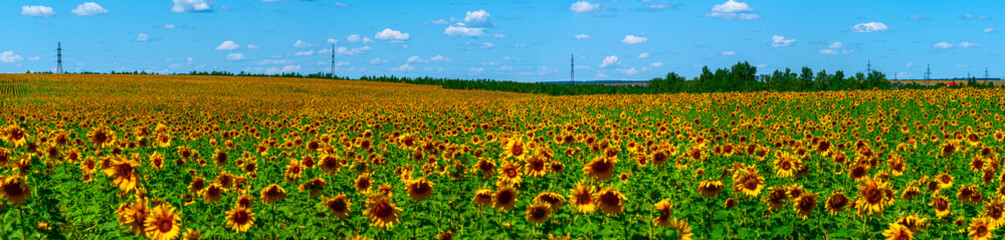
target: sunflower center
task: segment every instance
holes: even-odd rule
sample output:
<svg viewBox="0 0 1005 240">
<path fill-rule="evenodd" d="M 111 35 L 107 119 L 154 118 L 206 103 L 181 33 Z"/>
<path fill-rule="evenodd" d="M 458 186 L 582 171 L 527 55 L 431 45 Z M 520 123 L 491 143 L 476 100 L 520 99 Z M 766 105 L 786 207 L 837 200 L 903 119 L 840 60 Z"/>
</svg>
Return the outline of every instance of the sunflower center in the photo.
<svg viewBox="0 0 1005 240">
<path fill-rule="evenodd" d="M 982 237 L 988 234 L 988 230 L 987 226 L 983 225 L 979 225 L 975 230 L 976 234 L 974 234 L 978 237 Z"/>
<path fill-rule="evenodd" d="M 107 135 L 102 131 L 98 131 L 94 134 L 94 138 L 95 142 L 100 143 L 104 143 L 107 139 Z"/>
<path fill-rule="evenodd" d="M 503 191 L 503 192 L 498 193 L 496 197 L 498 202 L 501 204 L 507 204 L 513 201 L 513 195 L 511 192 L 507 191 Z"/>
<path fill-rule="evenodd" d="M 832 208 L 841 210 L 847 203 L 847 198 L 842 195 L 829 199 L 831 200 L 827 202 L 831 207 Z"/>
<path fill-rule="evenodd" d="M 781 169 L 785 170 L 789 170 L 791 167 L 791 163 L 788 161 L 786 160 L 781 163 Z"/>
<path fill-rule="evenodd" d="M 600 160 L 591 165 L 593 166 L 592 167 L 596 173 L 602 173 L 606 172 L 611 168 L 611 164 L 607 161 L 603 160 Z"/>
<path fill-rule="evenodd" d="M 547 215 L 546 209 L 544 208 L 538 207 L 540 208 L 535 208 L 532 212 L 533 219 L 534 218 L 542 218 Z"/>
<path fill-rule="evenodd" d="M 743 181 L 743 184 L 744 188 L 751 190 L 756 189 L 757 187 L 760 183 L 756 178 L 752 177 L 747 177 L 745 181 Z"/>
<path fill-rule="evenodd" d="M 883 192 L 878 189 L 874 186 L 870 185 L 865 189 L 864 194 L 864 195 L 869 203 L 875 204 L 880 202 L 881 201 L 883 197 Z"/>
<path fill-rule="evenodd" d="M 131 165 L 127 164 L 120 164 L 117 166 L 118 174 L 125 178 L 129 178 L 131 176 L 133 169 L 133 168 Z"/>
<path fill-rule="evenodd" d="M 609 192 L 602 195 L 601 196 L 601 202 L 605 204 L 606 205 L 619 205 L 620 203 L 620 199 L 616 194 Z"/>
<path fill-rule="evenodd" d="M 168 231 L 172 230 L 174 224 L 169 220 L 171 219 L 161 219 L 157 226 L 158 226 L 158 230 L 163 233 L 170 232 Z"/>
<path fill-rule="evenodd" d="M 249 220 L 249 215 L 244 211 L 238 211 L 234 213 L 233 217 L 233 221 L 239 225 L 241 225 L 246 224 Z"/>
<path fill-rule="evenodd" d="M 8 184 L 3 186 L 3 190 L 7 195 L 12 196 L 20 196 L 25 191 L 17 184 L 11 183 L 13 184 Z"/>
<path fill-rule="evenodd" d="M 374 212 L 377 217 L 381 218 L 385 218 L 389 217 L 393 215 L 393 209 L 389 203 L 385 201 L 384 201 L 377 203 L 374 207 Z"/>
<path fill-rule="evenodd" d="M 511 150 L 511 154 L 515 156 L 521 156 L 524 152 L 523 145 L 520 143 L 514 143 Z"/>
</svg>

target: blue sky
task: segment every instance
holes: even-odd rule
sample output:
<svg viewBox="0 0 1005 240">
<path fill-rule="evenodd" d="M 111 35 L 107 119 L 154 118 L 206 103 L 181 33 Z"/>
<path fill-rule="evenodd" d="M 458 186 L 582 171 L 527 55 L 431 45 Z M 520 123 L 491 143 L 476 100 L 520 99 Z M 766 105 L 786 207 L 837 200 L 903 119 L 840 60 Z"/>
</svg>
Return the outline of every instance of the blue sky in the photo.
<svg viewBox="0 0 1005 240">
<path fill-rule="evenodd" d="M 778 69 L 808 66 L 816 70 L 863 72 L 871 59 L 873 68 L 899 78 L 922 78 L 927 64 L 931 65 L 933 77 L 983 76 L 986 67 L 992 77 L 1005 75 L 1000 53 L 1005 49 L 1003 16 L 993 16 L 1005 7 L 1005 1 L 883 1 L 849 0 L 840 2 L 793 0 L 757 1 L 712 0 L 708 1 L 622 0 L 618 1 L 385 1 L 317 0 L 310 1 L 252 0 L 98 0 L 94 2 L 57 0 L 30 1 L 0 0 L 0 61 L 0 72 L 42 71 L 55 69 L 56 41 L 64 45 L 64 68 L 68 71 L 144 71 L 164 73 L 198 71 L 243 71 L 261 73 L 329 71 L 332 43 L 337 50 L 336 75 L 381 75 L 480 78 L 522 81 L 553 81 L 569 79 L 570 54 L 575 54 L 576 80 L 645 80 L 674 71 L 689 77 L 699 74 L 701 66 L 727 67 L 738 61 L 748 61 L 763 74 Z"/>
</svg>

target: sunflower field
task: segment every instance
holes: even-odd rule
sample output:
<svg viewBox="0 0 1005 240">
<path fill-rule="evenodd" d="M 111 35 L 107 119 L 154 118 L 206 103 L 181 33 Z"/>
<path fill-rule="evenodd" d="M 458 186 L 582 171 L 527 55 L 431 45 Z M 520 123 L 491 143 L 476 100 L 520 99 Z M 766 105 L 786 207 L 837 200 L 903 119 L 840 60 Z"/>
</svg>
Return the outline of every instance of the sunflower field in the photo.
<svg viewBox="0 0 1005 240">
<path fill-rule="evenodd" d="M 6 239 L 637 239 L 992 239 L 1005 222 L 1005 170 L 1001 170 L 1005 91 L 972 89 L 628 95 L 548 96 L 488 91 L 442 89 L 436 86 L 343 80 L 192 76 L 4 74 L 0 76 L 0 233 Z"/>
</svg>

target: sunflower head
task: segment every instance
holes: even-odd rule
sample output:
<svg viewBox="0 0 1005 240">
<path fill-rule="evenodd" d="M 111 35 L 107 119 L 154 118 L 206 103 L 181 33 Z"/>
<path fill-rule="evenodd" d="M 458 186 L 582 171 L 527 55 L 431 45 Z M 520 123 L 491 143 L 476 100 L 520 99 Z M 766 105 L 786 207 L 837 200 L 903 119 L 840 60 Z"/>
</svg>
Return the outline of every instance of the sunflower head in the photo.
<svg viewBox="0 0 1005 240">
<path fill-rule="evenodd" d="M 9 176 L 0 180 L 0 196 L 6 199 L 10 204 L 15 205 L 19 205 L 25 203 L 31 194 L 31 190 L 23 178 L 17 175 L 12 175 L 14 176 Z"/>
<path fill-rule="evenodd" d="M 724 189 L 724 185 L 721 181 L 718 180 L 714 181 L 704 181 L 700 182 L 697 190 L 701 195 L 702 197 L 709 198 L 715 197 L 716 195 Z"/>
<path fill-rule="evenodd" d="M 849 198 L 845 195 L 843 191 L 835 191 L 832 195 L 828 197 L 827 201 L 825 203 L 825 208 L 829 213 L 833 215 L 846 210 L 845 208 L 850 204 Z"/>
<path fill-rule="evenodd" d="M 610 179 L 614 175 L 615 171 L 615 165 L 618 161 L 617 158 L 607 157 L 603 156 L 599 156 L 593 160 L 583 165 L 583 169 L 584 175 L 591 179 L 595 181 L 605 181 Z"/>
<path fill-rule="evenodd" d="M 367 209 L 363 212 L 368 218 L 373 226 L 380 228 L 390 228 L 395 224 L 400 222 L 399 215 L 400 209 L 393 203 L 392 203 L 390 198 L 382 195 L 372 195 L 367 197 L 366 203 Z"/>
<path fill-rule="evenodd" d="M 538 225 L 542 224 L 550 218 L 552 214 L 552 206 L 545 202 L 535 202 L 527 207 L 526 213 L 528 222 Z"/>
<path fill-rule="evenodd" d="M 817 200 L 818 196 L 815 194 L 806 192 L 794 200 L 794 209 L 799 217 L 803 219 L 807 219 L 811 215 L 813 210 L 817 207 Z"/>
<path fill-rule="evenodd" d="M 566 198 L 559 194 L 552 192 L 540 192 L 532 201 L 539 202 L 545 202 L 552 206 L 552 212 L 556 212 L 559 211 L 566 201 Z"/>
<path fill-rule="evenodd" d="M 669 227 L 672 219 L 672 213 L 673 205 L 668 197 L 654 204 L 654 208 L 658 213 L 659 215 L 653 219 L 653 225 L 661 227 Z"/>
<path fill-rule="evenodd" d="M 493 194 L 492 190 L 488 189 L 480 189 L 475 192 L 475 197 L 474 195 L 473 200 L 478 206 L 483 207 L 491 206 L 493 202 Z"/>
<path fill-rule="evenodd" d="M 162 203 L 153 209 L 147 216 L 145 220 L 145 234 L 148 238 L 153 240 L 174 239 L 179 235 L 180 228 L 179 224 L 180 218 L 175 211 L 175 208 L 166 203 Z"/>
<path fill-rule="evenodd" d="M 992 239 L 993 237 L 992 233 L 996 228 L 992 220 L 988 218 L 981 218 L 973 218 L 967 228 L 967 232 L 968 236 L 972 239 L 979 240 Z"/>
<path fill-rule="evenodd" d="M 276 184 L 273 184 L 261 190 L 261 198 L 264 204 L 271 204 L 285 199 L 287 192 L 281 187 Z"/>
<path fill-rule="evenodd" d="M 493 195 L 493 207 L 498 209 L 501 211 L 506 211 L 514 207 L 517 201 L 518 201 L 519 193 L 517 190 L 510 186 L 505 186 L 505 185 L 497 188 Z"/>
<path fill-rule="evenodd" d="M 756 167 L 751 166 L 749 167 L 743 167 L 733 173 L 733 188 L 747 196 L 754 197 L 758 196 L 763 189 L 764 185 L 764 177 L 758 173 Z"/>
<path fill-rule="evenodd" d="M 604 214 L 609 216 L 612 215 L 616 215 L 620 213 L 624 210 L 624 202 L 626 198 L 620 191 L 612 189 L 608 187 L 598 191 L 597 196 L 597 205 Z"/>
<path fill-rule="evenodd" d="M 907 227 L 903 225 L 896 223 L 890 223 L 888 228 L 881 233 L 886 239 L 891 240 L 908 240 L 913 239 L 914 235 L 912 231 Z"/>
<path fill-rule="evenodd" d="M 575 187 L 571 190 L 570 201 L 574 204 L 576 211 L 583 213 L 593 213 L 596 209 L 596 203 L 597 199 L 595 187 L 581 180 Z"/>
<path fill-rule="evenodd" d="M 238 206 L 226 212 L 226 216 L 227 224 L 230 228 L 236 232 L 246 232 L 253 226 L 255 218 L 254 219 L 255 213 L 250 209 Z"/>
<path fill-rule="evenodd" d="M 423 177 L 416 180 L 410 182 L 407 186 L 407 194 L 415 201 L 420 201 L 424 200 L 429 199 L 433 192 L 434 183 L 428 181 Z"/>
<path fill-rule="evenodd" d="M 351 210 L 352 204 L 344 193 L 341 193 L 333 198 L 323 198 L 321 205 L 328 209 L 335 216 L 339 218 L 346 218 Z"/>
</svg>

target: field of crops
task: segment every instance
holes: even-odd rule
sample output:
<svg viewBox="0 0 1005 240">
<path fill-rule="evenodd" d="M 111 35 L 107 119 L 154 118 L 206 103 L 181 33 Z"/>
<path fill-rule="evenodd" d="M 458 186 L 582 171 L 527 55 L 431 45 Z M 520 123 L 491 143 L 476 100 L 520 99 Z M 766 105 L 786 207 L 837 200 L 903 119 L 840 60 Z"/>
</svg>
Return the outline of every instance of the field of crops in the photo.
<svg viewBox="0 0 1005 240">
<path fill-rule="evenodd" d="M 313 79 L 184 76 L 34 75 L 0 75 L 2 104 L 0 137 L 0 236 L 16 239 L 184 239 L 453 239 L 864 239 L 959 238 L 990 239 L 1005 220 L 1005 170 L 1001 169 L 1005 94 L 999 90 L 962 89 L 796 93 L 736 93 L 652 95 L 603 95 L 556 97 L 484 91 L 445 90 L 435 86 Z"/>
</svg>

